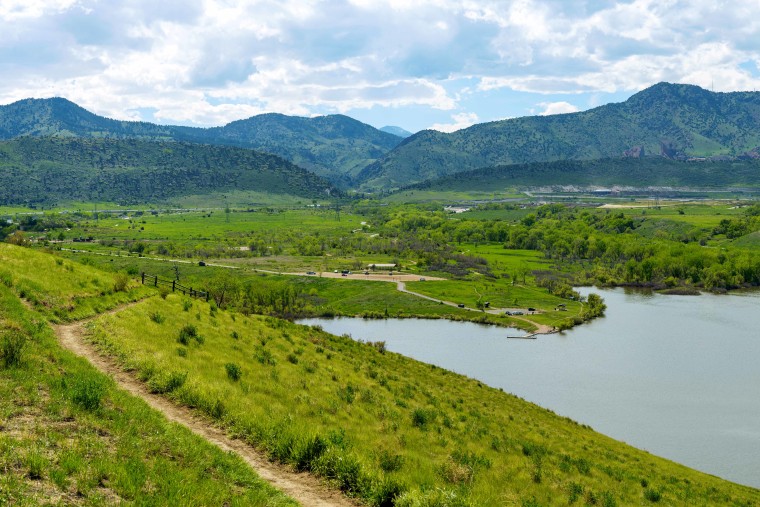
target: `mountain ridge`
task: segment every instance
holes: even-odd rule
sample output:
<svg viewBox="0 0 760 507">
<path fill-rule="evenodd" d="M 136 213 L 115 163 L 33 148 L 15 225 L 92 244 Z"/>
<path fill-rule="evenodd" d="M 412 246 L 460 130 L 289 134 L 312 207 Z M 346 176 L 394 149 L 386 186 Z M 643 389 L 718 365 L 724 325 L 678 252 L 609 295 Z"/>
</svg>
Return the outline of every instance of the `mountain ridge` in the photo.
<svg viewBox="0 0 760 507">
<path fill-rule="evenodd" d="M 622 156 L 627 151 L 638 147 L 642 153 L 664 154 L 671 159 L 720 155 L 739 156 L 760 146 L 760 92 L 714 93 L 692 85 L 659 83 L 633 95 L 625 102 L 608 104 L 581 112 L 547 116 L 531 116 L 478 124 L 449 134 L 431 130 L 424 130 L 406 139 L 384 157 L 366 167 L 356 178 L 364 188 L 394 188 L 477 168 L 558 160 L 588 160 Z"/>
<path fill-rule="evenodd" d="M 152 141 L 137 139 L 108 139 L 65 137 L 39 137 L 26 136 L 0 142 L 0 204 L 46 204 L 69 200 L 108 201 L 123 203 L 151 203 L 175 197 L 223 191 L 246 190 L 316 199 L 340 194 L 330 182 L 275 155 L 237 147 L 198 144 L 181 141 Z"/>
<path fill-rule="evenodd" d="M 236 146 L 270 153 L 286 159 L 334 182 L 346 186 L 352 177 L 364 167 L 394 147 L 401 139 L 397 136 L 384 132 L 344 115 L 332 115 L 310 118 L 270 113 L 234 121 L 222 126 L 206 128 L 154 124 L 149 122 L 115 120 L 97 115 L 62 97 L 45 99 L 25 99 L 0 107 L 0 140 L 8 140 L 23 136 L 46 137 L 77 137 L 129 139 L 133 138 L 154 141 L 180 141 L 207 144 Z"/>
</svg>

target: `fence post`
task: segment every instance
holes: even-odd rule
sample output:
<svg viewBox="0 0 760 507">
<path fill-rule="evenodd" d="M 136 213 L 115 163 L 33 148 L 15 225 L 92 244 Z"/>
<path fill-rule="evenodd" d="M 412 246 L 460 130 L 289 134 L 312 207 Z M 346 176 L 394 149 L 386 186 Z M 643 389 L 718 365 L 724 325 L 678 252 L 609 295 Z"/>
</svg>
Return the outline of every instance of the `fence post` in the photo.
<svg viewBox="0 0 760 507">
<path fill-rule="evenodd" d="M 144 286 L 145 282 L 145 272 L 142 272 L 142 283 Z"/>
<path fill-rule="evenodd" d="M 210 292 L 206 291 L 206 302 L 210 301 L 209 300 L 209 293 Z"/>
<path fill-rule="evenodd" d="M 157 287 L 158 283 L 158 276 L 155 276 L 154 282 L 154 286 Z"/>
<path fill-rule="evenodd" d="M 175 288 L 176 280 L 173 280 L 172 283 L 172 292 L 175 292 Z"/>
</svg>

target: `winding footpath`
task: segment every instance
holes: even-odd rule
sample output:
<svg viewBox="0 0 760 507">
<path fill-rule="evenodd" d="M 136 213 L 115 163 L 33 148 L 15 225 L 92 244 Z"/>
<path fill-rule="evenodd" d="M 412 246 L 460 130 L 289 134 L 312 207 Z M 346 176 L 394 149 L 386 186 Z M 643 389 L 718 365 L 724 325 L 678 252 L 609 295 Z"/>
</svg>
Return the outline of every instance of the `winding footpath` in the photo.
<svg viewBox="0 0 760 507">
<path fill-rule="evenodd" d="M 226 452 L 233 452 L 239 456 L 255 470 L 262 479 L 305 506 L 326 507 L 354 507 L 358 505 L 344 496 L 338 491 L 327 488 L 315 477 L 307 473 L 296 473 L 286 467 L 270 462 L 264 454 L 242 441 L 230 438 L 226 433 L 189 409 L 174 404 L 160 396 L 149 392 L 145 385 L 124 371 L 110 358 L 99 353 L 94 346 L 85 339 L 86 333 L 85 324 L 92 319 L 88 319 L 71 324 L 54 326 L 54 330 L 62 346 L 73 353 L 86 359 L 103 373 L 114 379 L 117 385 L 131 394 L 142 399 L 154 409 L 162 413 L 168 420 L 183 426 Z M 117 313 L 130 305 L 108 312 Z"/>
</svg>

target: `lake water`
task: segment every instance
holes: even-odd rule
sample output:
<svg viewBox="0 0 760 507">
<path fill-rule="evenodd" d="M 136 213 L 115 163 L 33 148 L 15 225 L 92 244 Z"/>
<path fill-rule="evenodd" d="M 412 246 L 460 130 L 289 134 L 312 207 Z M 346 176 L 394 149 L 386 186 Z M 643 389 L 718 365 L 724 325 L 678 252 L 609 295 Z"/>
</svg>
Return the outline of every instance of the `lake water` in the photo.
<svg viewBox="0 0 760 507">
<path fill-rule="evenodd" d="M 519 332 L 496 327 L 438 320 L 368 320 L 353 318 L 302 320 L 304 324 L 318 324 L 332 334 L 348 334 L 358 340 L 385 341 L 389 350 L 472 377 L 515 394 L 632 445 L 686 465 L 742 484 L 760 487 L 760 291 L 729 295 L 675 296 L 597 289 L 608 305 L 606 316 L 562 334 L 541 336 L 536 340 L 506 339 Z"/>
</svg>

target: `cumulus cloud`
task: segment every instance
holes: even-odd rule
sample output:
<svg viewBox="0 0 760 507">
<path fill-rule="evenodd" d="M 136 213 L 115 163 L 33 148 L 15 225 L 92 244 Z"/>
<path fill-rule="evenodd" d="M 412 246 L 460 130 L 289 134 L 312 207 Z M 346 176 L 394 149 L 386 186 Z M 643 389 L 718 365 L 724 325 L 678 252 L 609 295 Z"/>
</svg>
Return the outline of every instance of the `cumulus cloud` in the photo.
<svg viewBox="0 0 760 507">
<path fill-rule="evenodd" d="M 310 115 L 340 112 L 350 114 L 388 112 L 383 123 L 400 124 L 390 116 L 406 114 L 412 131 L 434 124 L 436 128 L 451 130 L 496 114 L 515 116 L 526 110 L 516 97 L 531 96 L 525 103 L 540 105 L 546 114 L 580 109 L 621 91 L 633 93 L 659 81 L 686 82 L 721 91 L 760 89 L 759 0 L 736 0 L 729 5 L 707 0 L 419 0 L 164 0 L 158 3 L 151 0 L 0 0 L 0 103 L 26 98 L 63 95 L 98 113 L 120 118 L 136 119 L 149 110 L 151 118 L 161 122 L 212 125 L 263 112 Z M 453 115 L 451 123 L 441 122 L 439 111 L 469 111 Z"/>
<path fill-rule="evenodd" d="M 458 113 L 451 116 L 452 122 L 443 124 L 439 123 L 434 124 L 429 128 L 443 132 L 450 133 L 461 129 L 469 127 L 479 122 L 479 118 L 477 114 L 473 113 Z"/>
<path fill-rule="evenodd" d="M 544 102 L 537 104 L 544 109 L 537 114 L 544 116 L 550 115 L 571 113 L 579 111 L 578 107 L 565 101 L 561 101 L 557 102 Z"/>
</svg>

